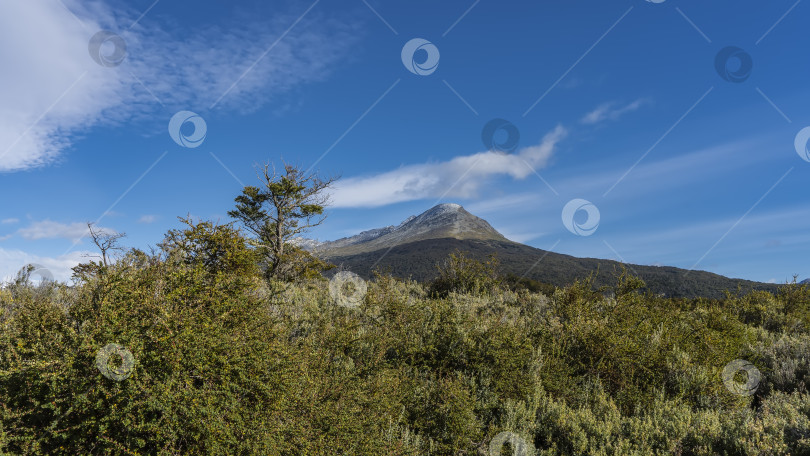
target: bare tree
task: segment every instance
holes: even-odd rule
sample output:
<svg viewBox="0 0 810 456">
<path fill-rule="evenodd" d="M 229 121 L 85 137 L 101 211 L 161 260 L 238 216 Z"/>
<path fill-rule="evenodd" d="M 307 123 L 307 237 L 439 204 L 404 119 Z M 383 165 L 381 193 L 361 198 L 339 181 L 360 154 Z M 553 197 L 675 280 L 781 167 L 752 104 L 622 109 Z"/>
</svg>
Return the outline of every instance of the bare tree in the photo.
<svg viewBox="0 0 810 456">
<path fill-rule="evenodd" d="M 93 227 L 96 223 L 92 222 L 87 222 L 89 233 L 93 242 L 97 247 L 101 253 L 102 264 L 106 267 L 108 266 L 111 252 L 116 251 L 123 251 L 125 247 L 119 246 L 119 240 L 127 236 L 125 233 L 119 233 Z"/>
</svg>

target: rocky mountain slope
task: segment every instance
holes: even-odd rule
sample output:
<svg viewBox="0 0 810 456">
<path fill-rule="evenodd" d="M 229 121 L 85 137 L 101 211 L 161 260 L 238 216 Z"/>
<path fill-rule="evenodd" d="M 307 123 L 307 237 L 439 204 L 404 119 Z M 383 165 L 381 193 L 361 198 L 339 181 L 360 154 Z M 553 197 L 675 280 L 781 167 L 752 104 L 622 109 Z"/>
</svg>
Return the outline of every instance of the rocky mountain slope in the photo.
<svg viewBox="0 0 810 456">
<path fill-rule="evenodd" d="M 410 217 L 397 226 L 391 226 L 365 231 L 355 236 L 318 244 L 310 250 L 325 258 L 363 253 L 422 240 L 443 238 L 491 240 L 508 241 L 486 221 L 469 213 L 461 205 L 448 203 L 438 205 L 419 215 Z"/>
</svg>

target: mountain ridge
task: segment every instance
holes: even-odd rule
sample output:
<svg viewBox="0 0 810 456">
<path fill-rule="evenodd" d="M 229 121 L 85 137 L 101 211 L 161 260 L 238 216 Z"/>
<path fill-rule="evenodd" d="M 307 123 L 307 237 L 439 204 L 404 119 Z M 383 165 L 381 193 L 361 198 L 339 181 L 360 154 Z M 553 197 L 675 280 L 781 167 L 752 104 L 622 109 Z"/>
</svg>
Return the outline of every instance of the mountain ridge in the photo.
<svg viewBox="0 0 810 456">
<path fill-rule="evenodd" d="M 424 282 L 435 278 L 437 274 L 436 265 L 444 261 L 451 252 L 462 251 L 470 258 L 483 261 L 491 254 L 495 253 L 500 261 L 500 273 L 558 287 L 570 286 L 574 281 L 594 276 L 594 287 L 613 286 L 623 267 L 646 282 L 646 291 L 665 297 L 722 299 L 726 290 L 735 295 L 738 290 L 744 293 L 759 290 L 776 293 L 778 285 L 727 277 L 706 271 L 689 270 L 668 266 L 649 266 L 621 263 L 616 261 L 593 258 L 583 258 L 547 251 L 511 241 L 442 238 L 417 241 L 374 251 L 342 256 L 332 256 L 325 259 L 342 268 L 356 273 L 365 279 L 372 279 L 374 270 L 383 271 L 402 279 L 411 279 Z"/>
<path fill-rule="evenodd" d="M 626 264 L 611 260 L 577 257 L 543 250 L 509 240 L 496 230 L 485 220 L 470 213 L 458 204 L 447 203 L 435 206 L 418 215 L 409 217 L 398 225 L 363 231 L 357 235 L 323 243 L 314 242 L 309 250 L 318 257 L 350 270 L 367 279 L 371 278 L 373 269 L 382 269 L 397 277 L 427 282 L 437 275 L 436 265 L 446 259 L 449 254 L 459 250 L 478 260 L 485 260 L 489 254 L 496 254 L 500 261 L 502 273 L 560 287 L 592 276 L 596 287 L 613 285 L 620 270 L 624 267 L 647 282 L 647 290 L 657 294 L 672 297 L 693 297 L 722 298 L 725 292 L 760 290 L 775 292 L 777 285 L 727 277 L 705 271 L 692 271 L 669 266 L 653 266 Z M 299 245 L 305 248 L 308 240 L 302 240 Z"/>
</svg>

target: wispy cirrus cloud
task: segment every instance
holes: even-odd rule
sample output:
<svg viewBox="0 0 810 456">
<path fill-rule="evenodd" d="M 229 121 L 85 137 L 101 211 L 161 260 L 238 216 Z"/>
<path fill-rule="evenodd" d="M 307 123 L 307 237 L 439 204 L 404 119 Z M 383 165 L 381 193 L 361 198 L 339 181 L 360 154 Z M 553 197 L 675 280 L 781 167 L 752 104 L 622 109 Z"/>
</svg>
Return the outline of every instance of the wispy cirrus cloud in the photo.
<svg viewBox="0 0 810 456">
<path fill-rule="evenodd" d="M 587 114 L 581 119 L 581 123 L 588 125 L 594 125 L 609 120 L 617 120 L 625 114 L 636 111 L 651 101 L 649 99 L 643 98 L 634 101 L 628 104 L 622 105 L 616 102 L 610 102 L 602 104 L 592 111 Z"/>
<path fill-rule="evenodd" d="M 735 141 L 716 145 L 653 161 L 641 163 L 611 195 L 607 202 L 616 202 L 617 209 L 612 210 L 613 215 L 617 215 L 617 210 L 624 215 L 634 212 L 634 200 L 649 198 L 654 194 L 663 194 L 716 181 L 719 175 L 738 173 L 742 169 L 758 166 L 771 158 L 767 155 L 755 153 L 769 144 L 770 138 L 744 138 Z M 577 172 L 547 176 L 548 180 L 561 195 L 556 195 L 551 192 L 527 192 L 480 199 L 467 205 L 468 209 L 477 214 L 501 214 L 515 212 L 516 208 L 531 205 L 550 218 L 557 219 L 557 213 L 568 200 L 576 196 L 589 198 L 600 205 L 607 204 L 602 202 L 603 194 L 625 172 L 629 162 L 610 161 Z"/>
<path fill-rule="evenodd" d="M 115 8 L 104 2 L 8 0 L 0 3 L 0 41 L 8 44 L 0 47 L 0 64 L 11 71 L 0 71 L 0 172 L 18 171 L 46 165 L 58 159 L 62 151 L 74 142 L 76 136 L 97 125 L 139 123 L 160 112 L 161 125 L 167 122 L 165 110 L 193 109 L 203 113 L 210 108 L 247 112 L 258 109 L 279 95 L 303 84 L 323 79 L 335 63 L 344 57 L 356 39 L 356 32 L 337 20 L 310 13 L 280 41 L 281 36 L 306 9 L 299 7 L 275 14 L 269 22 L 247 17 L 230 27 L 225 24 L 200 28 L 188 34 L 150 18 L 130 27 L 140 12 L 127 10 L 122 4 Z M 126 57 L 120 66 L 107 68 L 97 64 L 88 52 L 90 38 L 102 28 L 120 34 L 126 44 Z"/>
<path fill-rule="evenodd" d="M 547 173 L 546 177 L 559 192 L 524 192 L 481 199 L 465 206 L 473 213 L 490 221 L 501 233 L 546 233 L 550 241 L 562 239 L 561 252 L 573 255 L 615 259 L 637 264 L 653 264 L 702 269 L 734 277 L 765 280 L 778 273 L 790 278 L 795 273 L 808 276 L 806 265 L 783 261 L 792 250 L 805 248 L 810 242 L 810 219 L 802 216 L 809 210 L 805 205 L 761 205 L 754 211 L 744 216 L 760 195 L 756 191 L 749 201 L 729 201 L 723 205 L 713 207 L 710 216 L 686 216 L 673 221 L 662 217 L 670 205 L 688 202 L 690 207 L 705 208 L 713 203 L 694 204 L 688 191 L 695 188 L 711 188 L 718 179 L 736 175 L 746 169 L 760 169 L 774 157 L 761 152 L 773 144 L 773 137 L 766 135 L 744 138 L 641 163 L 608 199 L 601 195 L 626 171 L 622 162 L 602 162 L 572 174 Z M 597 236 L 588 239 L 571 237 L 559 219 L 563 206 L 574 197 L 585 197 L 600 209 L 602 220 Z M 762 257 L 775 257 L 766 276 L 745 275 L 761 267 Z M 757 184 L 764 192 L 772 182 Z"/>
<path fill-rule="evenodd" d="M 515 212 L 516 208 L 526 207 L 528 205 L 537 203 L 539 198 L 536 192 L 520 193 L 478 200 L 466 205 L 467 210 L 475 214 L 488 214 L 502 212 Z"/>
<path fill-rule="evenodd" d="M 26 240 L 57 239 L 65 239 L 77 242 L 90 234 L 86 223 L 77 222 L 67 224 L 45 219 L 47 220 L 37 221 L 24 228 L 19 229 L 16 233 Z M 116 231 L 106 228 L 98 227 L 94 227 L 94 231 L 101 233 L 113 233 Z"/>
<path fill-rule="evenodd" d="M 138 223 L 146 224 L 150 224 L 155 222 L 159 218 L 155 215 L 143 215 L 138 219 Z"/>
<path fill-rule="evenodd" d="M 746 263 L 758 263 L 760 255 L 768 251 L 783 252 L 804 248 L 810 241 L 810 220 L 803 216 L 810 208 L 806 207 L 788 207 L 755 213 L 741 219 L 738 214 L 713 218 L 708 220 L 685 222 L 665 229 L 649 230 L 613 234 L 611 243 L 627 261 L 644 264 L 652 264 L 654 257 L 665 258 L 664 264 L 685 268 L 706 269 L 715 258 L 734 258 L 734 264 L 725 265 L 726 270 L 714 271 L 725 275 L 734 276 L 732 271 Z M 787 279 L 794 273 L 806 272 L 806 265 L 802 264 L 800 269 L 791 270 L 787 264 L 781 264 L 769 273 L 782 272 Z M 766 276 L 755 280 L 768 280 Z"/>
<path fill-rule="evenodd" d="M 558 143 L 569 134 L 569 130 L 559 124 L 555 129 L 548 133 L 539 144 L 521 149 L 516 154 L 504 154 L 491 151 L 456 157 L 444 162 L 407 165 L 395 170 L 369 176 L 346 178 L 337 183 L 331 195 L 333 207 L 377 207 L 395 203 L 430 198 L 474 198 L 486 179 L 500 175 L 510 176 L 515 179 L 522 179 L 547 165 Z M 620 107 L 615 103 L 607 103 L 585 115 L 581 122 L 587 124 L 594 124 L 607 120 L 615 120 L 625 114 L 639 109 L 651 100 L 642 98 Z M 590 186 L 602 185 L 616 177 L 603 173 L 598 180 L 590 180 Z"/>
<path fill-rule="evenodd" d="M 444 162 L 410 165 L 394 170 L 371 176 L 348 178 L 338 182 L 331 196 L 333 207 L 376 207 L 400 202 L 431 198 L 468 198 L 476 195 L 488 178 L 503 175 L 510 176 L 515 179 L 522 179 L 537 170 L 546 166 L 557 145 L 567 135 L 567 131 L 563 126 L 558 126 L 543 138 L 539 144 L 521 149 L 515 154 L 506 154 L 489 151 L 456 157 Z"/>
</svg>

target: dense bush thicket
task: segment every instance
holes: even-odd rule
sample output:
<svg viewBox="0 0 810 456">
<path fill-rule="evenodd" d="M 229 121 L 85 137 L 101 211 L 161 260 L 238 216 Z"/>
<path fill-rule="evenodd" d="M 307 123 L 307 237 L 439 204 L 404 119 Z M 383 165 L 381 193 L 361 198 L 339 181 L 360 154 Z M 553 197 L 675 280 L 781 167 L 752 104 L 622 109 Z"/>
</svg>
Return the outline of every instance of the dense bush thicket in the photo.
<svg viewBox="0 0 810 456">
<path fill-rule="evenodd" d="M 499 288 L 492 277 L 468 277 L 458 259 L 443 281 L 430 288 L 378 274 L 358 307 L 335 306 L 324 279 L 292 284 L 265 283 L 253 250 L 233 227 L 200 223 L 170 234 L 155 253 L 133 250 L 113 265 L 89 264 L 77 269 L 76 284 L 31 285 L 25 273 L 0 290 L 0 454 L 467 455 L 505 454 L 523 441 L 529 455 L 641 455 L 658 454 L 709 455 L 810 454 L 810 289 L 787 284 L 778 295 L 760 292 L 718 300 L 662 298 L 638 293 L 643 284 L 625 273 L 611 290 L 596 291 L 588 279 L 549 294 Z M 735 395 L 723 384 L 722 369 L 734 359 L 746 359 L 759 369 L 762 378 L 753 396 Z M 133 354 L 132 370 L 114 356 L 102 369 L 96 366 L 98 350 L 114 342 Z M 491 451 L 490 444 L 496 437 L 513 443 Z M 104 369 L 125 373 L 118 381 Z M 486 265 L 472 268 L 487 275 Z"/>
</svg>

